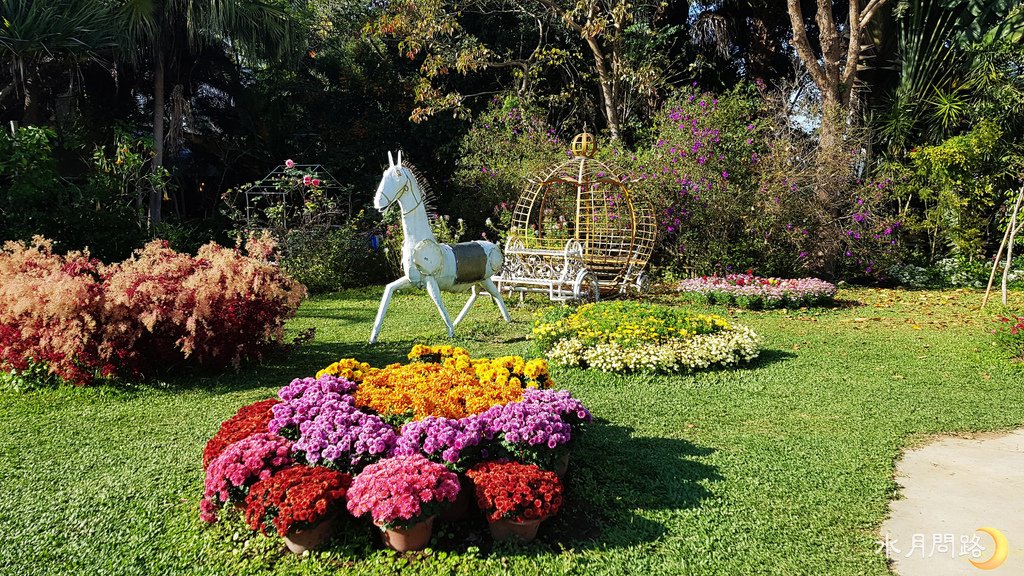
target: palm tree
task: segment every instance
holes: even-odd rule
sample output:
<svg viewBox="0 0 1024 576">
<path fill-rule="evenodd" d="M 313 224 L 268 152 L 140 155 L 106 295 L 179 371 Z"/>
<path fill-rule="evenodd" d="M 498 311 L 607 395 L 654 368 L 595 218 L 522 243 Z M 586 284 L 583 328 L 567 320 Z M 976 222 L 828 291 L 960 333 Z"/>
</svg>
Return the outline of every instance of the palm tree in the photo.
<svg viewBox="0 0 1024 576">
<path fill-rule="evenodd" d="M 1024 12 L 1014 0 L 912 0 L 894 16 L 898 29 L 898 51 L 894 59 L 900 75 L 876 123 L 881 138 L 891 152 L 902 150 L 914 141 L 938 142 L 955 133 L 969 116 L 970 109 L 985 92 L 985 83 L 994 75 L 986 71 L 984 57 L 988 48 L 1001 41 L 1019 42 L 1024 31 Z"/>
<path fill-rule="evenodd" d="M 289 44 L 290 28 L 285 8 L 281 4 L 258 0 L 114 0 L 118 4 L 117 11 L 122 37 L 122 52 L 125 59 L 138 67 L 147 61 L 152 66 L 153 82 L 153 126 L 154 148 L 153 170 L 156 174 L 164 169 L 164 155 L 166 92 L 165 83 L 167 67 L 175 64 L 176 56 L 186 53 L 195 54 L 203 47 L 222 42 L 249 64 L 279 55 Z M 155 186 L 150 195 L 149 220 L 152 226 L 161 221 L 161 205 L 164 195 L 163 187 Z"/>
<path fill-rule="evenodd" d="M 4 57 L 8 66 L 9 80 L 0 89 L 0 103 L 16 94 L 21 95 L 21 114 L 16 116 L 29 125 L 38 122 L 42 104 L 40 96 L 36 91 L 44 78 L 43 69 L 70 71 L 80 62 L 87 59 L 100 60 L 100 52 L 115 47 L 110 14 L 105 6 L 92 0 L 66 0 L 51 2 L 32 0 L 3 0 L 0 4 L 0 52 Z"/>
</svg>

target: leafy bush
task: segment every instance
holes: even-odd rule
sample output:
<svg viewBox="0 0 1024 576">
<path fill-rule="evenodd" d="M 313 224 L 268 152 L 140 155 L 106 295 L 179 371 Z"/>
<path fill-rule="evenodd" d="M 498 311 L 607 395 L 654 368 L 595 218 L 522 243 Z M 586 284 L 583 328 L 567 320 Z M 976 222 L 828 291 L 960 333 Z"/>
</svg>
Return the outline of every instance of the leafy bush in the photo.
<svg viewBox="0 0 1024 576">
<path fill-rule="evenodd" d="M 356 218 L 335 228 L 323 230 L 303 229 L 292 230 L 285 233 L 281 242 L 282 253 L 281 266 L 284 271 L 307 287 L 314 294 L 377 283 L 389 276 L 390 268 L 388 259 L 383 250 L 374 248 L 371 225 L 362 211 Z"/>
<path fill-rule="evenodd" d="M 655 120 L 652 142 L 633 155 L 613 150 L 614 160 L 631 167 L 637 180 L 633 187 L 634 193 L 654 205 L 661 228 L 656 259 L 674 273 L 709 272 L 716 263 L 747 267 L 754 264 L 756 252 L 748 234 L 752 218 L 758 216 L 750 210 L 757 187 L 757 157 L 764 152 L 765 121 L 757 120 L 762 104 L 756 93 L 738 90 L 719 96 L 692 88 L 677 91 L 670 97 Z"/>
<path fill-rule="evenodd" d="M 654 260 L 666 276 L 685 277 L 755 268 L 764 274 L 793 275 L 794 271 L 827 277 L 871 277 L 898 255 L 896 234 L 902 224 L 884 216 L 886 181 L 861 181 L 854 168 L 864 160 L 856 153 L 821 154 L 803 129 L 794 124 L 784 103 L 754 86 L 742 86 L 720 95 L 689 88 L 675 93 L 666 103 L 657 117 L 651 143 L 632 154 L 612 149 L 613 159 L 631 168 L 636 181 L 632 191 L 655 206 L 661 230 Z M 850 148 L 855 148 L 856 134 L 850 134 Z"/>
<path fill-rule="evenodd" d="M 109 357 L 101 353 L 102 335 L 100 322 L 104 311 L 102 276 L 104 272 L 102 264 L 85 252 L 73 252 L 63 255 L 53 253 L 51 242 L 37 236 L 31 244 L 7 242 L 0 253 L 0 369 L 19 373 L 38 372 L 43 365 L 58 379 L 85 384 L 97 374 L 105 376 L 113 375 L 117 369 Z"/>
<path fill-rule="evenodd" d="M 31 244 L 8 242 L 0 254 L 0 369 L 22 373 L 44 366 L 58 378 L 84 386 L 98 377 L 147 376 L 184 362 L 210 368 L 239 365 L 243 360 L 256 359 L 283 339 L 283 323 L 295 312 L 306 290 L 264 259 L 244 255 L 240 249 L 228 249 L 212 243 L 202 247 L 196 257 L 171 251 L 162 241 L 154 241 L 120 264 L 104 265 L 84 252 L 55 255 L 52 243 L 38 236 Z M 250 254 L 259 254 L 256 241 L 248 245 Z"/>
<path fill-rule="evenodd" d="M 544 111 L 512 97 L 501 100 L 495 99 L 488 110 L 477 118 L 463 140 L 458 169 L 452 182 L 461 192 L 458 196 L 458 212 L 475 227 L 480 226 L 502 202 L 514 202 L 524 189 L 527 179 L 553 163 L 567 157 L 568 143 L 564 142 L 548 122 Z"/>
<path fill-rule="evenodd" d="M 898 285 L 913 287 L 961 287 L 982 288 L 986 287 L 993 267 L 993 261 L 978 258 L 970 259 L 957 256 L 951 256 L 940 260 L 928 267 L 907 263 L 895 264 L 886 270 L 887 277 Z M 1024 286 L 1024 256 L 1014 257 L 1008 276 L 1008 285 L 1014 287 Z M 996 270 L 995 285 L 998 286 L 1001 282 L 1003 268 L 1001 266 Z"/>
<path fill-rule="evenodd" d="M 997 343 L 1005 350 L 1014 357 L 1024 360 L 1024 315 L 1020 315 L 1011 312 L 1004 316 L 999 317 L 997 321 L 997 326 L 994 331 Z"/>
<path fill-rule="evenodd" d="M 970 131 L 951 137 L 936 145 L 912 149 L 902 162 L 889 162 L 885 167 L 896 182 L 891 191 L 892 196 L 903 202 L 903 217 L 909 232 L 915 235 L 919 244 L 925 247 L 929 260 L 939 258 L 950 248 L 953 255 L 963 259 L 972 259 L 981 256 L 990 243 L 998 240 L 1000 227 L 993 226 L 999 222 L 998 214 L 1006 202 L 1020 172 L 1024 167 L 1024 158 L 1000 127 L 990 120 L 982 119 Z"/>
<path fill-rule="evenodd" d="M 139 224 L 139 214 L 136 210 L 136 194 L 150 181 L 135 179 L 130 175 L 149 168 L 143 165 L 149 153 L 146 144 L 118 134 L 112 154 L 103 148 L 97 148 L 89 164 L 82 158 L 85 177 L 73 181 L 62 176 L 66 164 L 78 167 L 75 161 L 68 162 L 64 157 L 73 156 L 72 152 L 58 150 L 56 133 L 48 129 L 28 126 L 13 132 L 0 131 L 0 240 L 28 240 L 37 235 L 50 238 L 65 250 L 81 250 L 88 247 L 92 255 L 108 260 L 123 258 L 143 242 L 144 233 Z"/>
</svg>

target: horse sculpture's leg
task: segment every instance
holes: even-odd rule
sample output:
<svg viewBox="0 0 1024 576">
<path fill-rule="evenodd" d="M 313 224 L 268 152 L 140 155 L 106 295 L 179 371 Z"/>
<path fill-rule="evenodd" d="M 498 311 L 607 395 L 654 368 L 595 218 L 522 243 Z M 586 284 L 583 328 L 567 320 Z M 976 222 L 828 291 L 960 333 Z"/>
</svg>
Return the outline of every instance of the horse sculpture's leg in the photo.
<svg viewBox="0 0 1024 576">
<path fill-rule="evenodd" d="M 442 300 L 440 290 L 436 280 L 433 276 L 426 276 L 426 288 L 428 293 L 435 303 L 447 328 L 449 338 L 454 337 L 454 327 L 450 319 Z"/>
<path fill-rule="evenodd" d="M 406 276 L 402 277 L 388 284 L 385 289 L 376 317 L 369 341 L 370 344 L 375 343 L 381 329 L 383 319 L 391 298 L 394 292 L 410 285 L 412 281 Z"/>
<path fill-rule="evenodd" d="M 506 322 L 512 322 L 508 311 L 500 292 L 490 278 L 484 278 L 480 283 L 491 296 L 497 305 L 503 317 Z"/>
<path fill-rule="evenodd" d="M 464 318 L 468 313 L 472 307 L 478 295 L 478 287 L 474 284 L 471 289 L 471 294 L 467 302 L 459 314 L 454 321 L 453 326 L 457 326 Z"/>
</svg>

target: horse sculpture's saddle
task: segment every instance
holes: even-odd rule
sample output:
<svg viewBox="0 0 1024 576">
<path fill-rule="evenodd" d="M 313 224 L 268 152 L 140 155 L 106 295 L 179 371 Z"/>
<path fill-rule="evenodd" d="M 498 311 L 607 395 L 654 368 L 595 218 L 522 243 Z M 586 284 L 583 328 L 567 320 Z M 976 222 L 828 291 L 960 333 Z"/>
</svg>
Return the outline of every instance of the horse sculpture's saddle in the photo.
<svg viewBox="0 0 1024 576">
<path fill-rule="evenodd" d="M 456 263 L 456 283 L 466 283 L 475 282 L 483 279 L 486 273 L 487 259 L 487 255 L 482 246 L 476 242 L 467 242 L 452 245 Z"/>
</svg>

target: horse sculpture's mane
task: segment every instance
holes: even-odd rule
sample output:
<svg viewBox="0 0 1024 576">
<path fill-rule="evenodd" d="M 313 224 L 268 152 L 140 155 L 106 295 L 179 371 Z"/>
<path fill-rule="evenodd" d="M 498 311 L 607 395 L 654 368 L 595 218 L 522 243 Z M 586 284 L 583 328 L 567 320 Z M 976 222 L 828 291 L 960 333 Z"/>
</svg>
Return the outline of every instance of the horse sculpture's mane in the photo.
<svg viewBox="0 0 1024 576">
<path fill-rule="evenodd" d="M 410 172 L 418 184 L 423 195 L 423 203 L 428 215 L 428 218 L 432 221 L 438 218 L 435 203 L 435 195 L 428 179 L 411 163 L 403 159 L 402 166 Z"/>
</svg>

